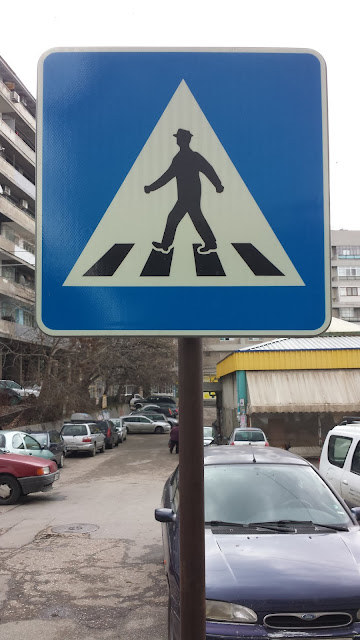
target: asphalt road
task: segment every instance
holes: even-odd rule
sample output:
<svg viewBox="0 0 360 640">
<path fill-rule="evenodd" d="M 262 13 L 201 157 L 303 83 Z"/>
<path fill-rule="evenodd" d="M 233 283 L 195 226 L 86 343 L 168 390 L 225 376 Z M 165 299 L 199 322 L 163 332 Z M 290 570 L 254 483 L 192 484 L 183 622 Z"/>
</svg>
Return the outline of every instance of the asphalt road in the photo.
<svg viewBox="0 0 360 640">
<path fill-rule="evenodd" d="M 164 482 L 177 464 L 178 456 L 170 455 L 167 447 L 168 435 L 129 435 L 126 442 L 93 458 L 82 456 L 67 458 L 59 480 L 50 492 L 30 495 L 14 506 L 0 508 L 0 640 L 37 640 L 42 637 L 55 640 L 165 640 L 167 636 L 167 589 L 163 566 L 160 524 L 154 520 L 154 508 L 159 507 Z M 58 527 L 73 527 L 67 532 L 53 530 Z M 92 525 L 86 533 L 81 525 Z"/>
</svg>

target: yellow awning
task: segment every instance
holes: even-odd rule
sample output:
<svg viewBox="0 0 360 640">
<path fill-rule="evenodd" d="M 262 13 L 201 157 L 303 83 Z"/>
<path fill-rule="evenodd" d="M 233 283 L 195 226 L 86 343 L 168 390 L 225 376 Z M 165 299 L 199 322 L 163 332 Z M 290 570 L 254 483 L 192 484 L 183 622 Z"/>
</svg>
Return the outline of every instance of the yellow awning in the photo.
<svg viewBox="0 0 360 640">
<path fill-rule="evenodd" d="M 248 413 L 317 412 L 360 412 L 360 369 L 347 369 L 343 370 L 252 371 L 247 371 L 248 399 Z"/>
</svg>

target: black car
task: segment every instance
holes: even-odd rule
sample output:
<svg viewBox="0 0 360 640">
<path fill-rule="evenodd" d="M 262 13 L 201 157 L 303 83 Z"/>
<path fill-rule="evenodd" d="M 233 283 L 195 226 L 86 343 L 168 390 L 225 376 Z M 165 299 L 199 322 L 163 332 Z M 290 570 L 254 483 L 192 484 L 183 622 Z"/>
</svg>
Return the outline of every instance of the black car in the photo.
<svg viewBox="0 0 360 640">
<path fill-rule="evenodd" d="M 172 405 L 176 408 L 176 403 L 175 399 L 171 396 L 154 395 L 149 397 L 145 398 L 145 402 L 147 403 L 160 404 Z"/>
<path fill-rule="evenodd" d="M 26 432 L 32 435 L 39 443 L 43 447 L 51 451 L 55 458 L 59 468 L 63 467 L 65 455 L 66 450 L 65 443 L 60 433 L 55 430 L 44 431 L 40 431 L 26 430 Z"/>
<path fill-rule="evenodd" d="M 111 449 L 115 446 L 118 446 L 119 442 L 119 438 L 118 433 L 115 426 L 111 420 L 96 420 L 95 423 L 99 428 L 105 436 L 105 448 Z"/>
<path fill-rule="evenodd" d="M 178 408 L 176 404 L 167 402 L 159 403 L 159 402 L 151 404 L 151 407 L 148 407 L 148 402 L 144 403 L 135 403 L 135 409 L 139 411 L 149 411 L 153 412 L 154 411 L 159 413 L 163 415 L 167 418 L 177 419 L 179 413 Z"/>
</svg>

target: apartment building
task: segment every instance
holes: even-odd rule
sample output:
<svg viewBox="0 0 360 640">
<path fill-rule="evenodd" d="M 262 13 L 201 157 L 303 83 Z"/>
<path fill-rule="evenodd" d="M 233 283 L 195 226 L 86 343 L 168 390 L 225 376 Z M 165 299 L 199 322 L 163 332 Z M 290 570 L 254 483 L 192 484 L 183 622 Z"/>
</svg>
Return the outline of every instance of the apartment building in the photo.
<svg viewBox="0 0 360 640">
<path fill-rule="evenodd" d="M 360 231 L 348 230 L 335 230 L 331 232 L 331 274 L 332 302 L 333 316 L 349 322 L 360 323 Z"/>
<path fill-rule="evenodd" d="M 360 231 L 348 230 L 331 230 L 331 276 L 332 298 L 332 316 L 348 322 L 360 323 Z M 255 337 L 257 338 L 207 338 L 203 340 L 203 359 L 204 379 L 210 381 L 215 377 L 216 363 L 223 359 L 231 352 L 269 340 L 267 338 Z"/>
<path fill-rule="evenodd" d="M 7 377 L 12 373 L 16 362 L 17 374 L 15 379 L 24 381 L 25 374 L 21 357 L 21 343 L 31 341 L 35 322 L 34 314 L 35 248 L 35 115 L 36 103 L 34 98 L 5 61 L 0 56 L 0 347 L 2 354 L 0 361 L 0 378 Z M 11 345 L 11 350 L 19 353 L 15 359 L 5 355 L 8 351 L 5 345 Z"/>
</svg>

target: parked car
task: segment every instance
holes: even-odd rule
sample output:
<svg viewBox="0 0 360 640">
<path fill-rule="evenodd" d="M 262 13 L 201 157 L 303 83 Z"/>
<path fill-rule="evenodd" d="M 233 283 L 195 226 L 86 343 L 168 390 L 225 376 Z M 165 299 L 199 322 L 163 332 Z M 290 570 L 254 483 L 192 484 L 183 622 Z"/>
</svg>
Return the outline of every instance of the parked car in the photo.
<svg viewBox="0 0 360 640">
<path fill-rule="evenodd" d="M 167 405 L 166 403 L 160 405 L 148 404 L 138 404 L 138 402 L 135 406 L 135 411 L 143 413 L 144 412 L 156 412 L 166 416 L 166 418 L 170 418 L 177 419 L 178 415 L 178 408 L 172 404 Z"/>
<path fill-rule="evenodd" d="M 105 447 L 105 437 L 96 423 L 78 423 L 80 424 L 72 423 L 65 423 L 60 432 L 65 444 L 67 454 L 69 453 L 81 451 L 86 452 L 91 456 L 95 456 L 96 452 L 104 453 Z"/>
<path fill-rule="evenodd" d="M 134 394 L 132 398 L 131 396 L 129 403 L 130 407 L 133 407 L 137 404 L 135 403 L 142 403 L 145 401 L 143 397 L 139 394 Z"/>
<path fill-rule="evenodd" d="M 360 422 L 341 425 L 335 427 L 328 432 L 321 452 L 319 470 L 326 479 L 351 507 L 360 506 Z"/>
<path fill-rule="evenodd" d="M 118 440 L 121 444 L 125 439 L 126 441 L 127 433 L 126 427 L 123 421 L 123 417 L 118 417 L 120 418 L 112 418 L 111 420 L 113 423 L 118 433 Z"/>
<path fill-rule="evenodd" d="M 228 447 L 205 447 L 204 453 L 205 519 L 206 617 L 206 639 L 219 638 L 234 640 L 257 638 L 268 640 L 272 638 L 307 637 L 312 639 L 352 637 L 360 632 L 358 613 L 360 590 L 359 564 L 360 560 L 360 530 L 355 512 L 351 511 L 311 464 L 300 457 L 280 449 L 244 447 L 236 449 Z M 155 510 L 155 518 L 163 524 L 164 565 L 169 587 L 169 638 L 180 640 L 180 570 L 179 547 L 179 472 L 177 467 L 164 486 L 162 508 Z"/>
<path fill-rule="evenodd" d="M 130 415 L 124 418 L 124 422 L 128 433 L 153 433 L 157 434 L 170 433 L 171 427 L 169 423 L 165 420 L 153 420 L 145 415 L 138 414 L 140 415 Z"/>
<path fill-rule="evenodd" d="M 39 431 L 27 430 L 27 434 L 28 433 L 39 442 L 39 444 L 45 447 L 53 454 L 55 458 L 59 468 L 63 467 L 66 450 L 65 443 L 63 438 L 61 434 L 55 430 L 43 431 Z"/>
<path fill-rule="evenodd" d="M 35 456 L 52 460 L 56 462 L 56 456 L 45 446 L 40 444 L 36 438 L 26 432 L 11 430 L 2 430 L 0 433 L 0 450 L 21 455 L 26 455 Z"/>
<path fill-rule="evenodd" d="M 118 446 L 119 442 L 118 433 L 113 422 L 110 420 L 98 420 L 94 422 L 100 430 L 101 430 L 105 437 L 105 448 L 111 449 L 115 446 Z"/>
<path fill-rule="evenodd" d="M 11 406 L 19 404 L 22 400 L 21 396 L 18 395 L 15 390 L 12 389 L 0 384 L 0 404 L 5 406 L 9 405 Z"/>
<path fill-rule="evenodd" d="M 171 404 L 175 406 L 176 408 L 176 400 L 171 396 L 153 395 L 146 398 L 145 399 L 146 403 L 159 404 L 164 404 L 168 405 Z"/>
<path fill-rule="evenodd" d="M 12 380 L 0 380 L 0 387 L 3 387 L 11 389 L 16 392 L 18 396 L 22 397 L 29 396 L 38 396 L 40 392 L 40 388 L 35 386 L 36 387 L 28 386 L 30 387 L 25 387 Z"/>
<path fill-rule="evenodd" d="M 215 427 L 211 426 L 204 426 L 203 428 L 204 440 L 204 446 L 208 446 L 212 444 L 218 444 L 219 440 L 219 437 Z"/>
<path fill-rule="evenodd" d="M 60 474 L 58 470 L 55 461 L 42 459 L 38 457 L 26 457 L 16 454 L 6 453 L 0 449 L 0 505 L 13 505 L 23 495 L 27 495 L 34 492 L 47 491 L 52 488 L 54 481 L 58 480 Z"/>
<path fill-rule="evenodd" d="M 230 445 L 239 445 L 250 444 L 256 446 L 269 446 L 269 443 L 264 432 L 260 429 L 256 428 L 235 428 L 230 437 L 228 443 Z"/>
</svg>

